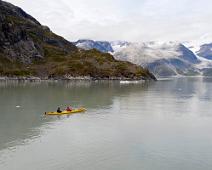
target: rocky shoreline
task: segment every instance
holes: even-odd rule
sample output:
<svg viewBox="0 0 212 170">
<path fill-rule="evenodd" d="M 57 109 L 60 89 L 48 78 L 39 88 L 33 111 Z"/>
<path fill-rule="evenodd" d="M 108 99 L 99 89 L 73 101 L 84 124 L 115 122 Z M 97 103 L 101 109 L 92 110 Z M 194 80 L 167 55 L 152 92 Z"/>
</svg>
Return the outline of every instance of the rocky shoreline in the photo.
<svg viewBox="0 0 212 170">
<path fill-rule="evenodd" d="M 28 76 L 0 76 L 0 81 L 14 80 L 21 81 L 35 81 L 52 80 L 86 80 L 90 81 L 101 80 L 117 80 L 124 81 L 122 80 L 131 81 L 136 81 L 140 80 L 147 81 L 156 81 L 156 79 L 148 79 L 144 77 L 137 78 L 137 77 L 132 78 L 122 77 L 97 77 L 83 76 L 79 76 L 73 77 L 75 76 L 64 75 L 66 76 L 54 77 L 44 77 Z"/>
</svg>

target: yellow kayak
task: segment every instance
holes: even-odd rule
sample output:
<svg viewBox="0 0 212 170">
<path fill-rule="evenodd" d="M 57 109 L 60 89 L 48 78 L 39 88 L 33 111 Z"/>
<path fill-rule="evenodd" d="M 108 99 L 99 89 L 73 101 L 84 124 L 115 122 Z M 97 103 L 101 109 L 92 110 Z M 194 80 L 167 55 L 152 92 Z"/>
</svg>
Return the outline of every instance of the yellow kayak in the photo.
<svg viewBox="0 0 212 170">
<path fill-rule="evenodd" d="M 87 110 L 84 108 L 77 108 L 79 109 L 74 109 L 71 111 L 67 111 L 65 110 L 60 113 L 56 112 L 45 112 L 45 115 L 53 115 L 51 116 L 58 115 L 67 115 L 75 113 L 85 112 Z"/>
</svg>

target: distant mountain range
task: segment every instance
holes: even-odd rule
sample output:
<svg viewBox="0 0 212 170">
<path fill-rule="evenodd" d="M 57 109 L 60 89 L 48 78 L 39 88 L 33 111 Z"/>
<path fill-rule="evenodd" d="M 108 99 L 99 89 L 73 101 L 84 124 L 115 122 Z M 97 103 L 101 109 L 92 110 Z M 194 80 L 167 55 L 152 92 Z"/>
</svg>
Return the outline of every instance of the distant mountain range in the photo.
<svg viewBox="0 0 212 170">
<path fill-rule="evenodd" d="M 110 52 L 114 52 L 112 47 L 110 43 L 110 42 L 105 41 L 101 41 L 85 40 L 78 40 L 78 41 L 74 43 L 77 47 L 82 48 L 87 50 L 92 49 L 96 49 L 102 52 L 106 53 Z"/>
<path fill-rule="evenodd" d="M 208 76 L 212 76 L 212 44 L 205 44 L 200 47 L 199 51 L 192 51 L 192 48 L 186 47 L 183 43 L 175 42 L 148 42 L 138 43 L 123 41 L 117 41 L 109 42 L 105 41 L 101 42 L 102 41 L 84 40 L 80 40 L 75 42 L 76 46 L 85 49 L 92 49 L 94 48 L 103 52 L 111 53 L 116 59 L 125 61 L 129 61 L 136 64 L 147 68 L 154 74 L 158 77 L 169 76 L 177 76 L 181 75 L 186 76 L 194 76 L 199 75 Z"/>
</svg>

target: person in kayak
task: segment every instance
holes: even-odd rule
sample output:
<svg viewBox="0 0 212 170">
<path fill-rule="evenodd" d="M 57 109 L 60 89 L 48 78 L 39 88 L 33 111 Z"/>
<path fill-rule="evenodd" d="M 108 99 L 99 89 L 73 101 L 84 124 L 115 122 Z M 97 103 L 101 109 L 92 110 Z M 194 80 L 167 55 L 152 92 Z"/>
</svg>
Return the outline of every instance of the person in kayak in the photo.
<svg viewBox="0 0 212 170">
<path fill-rule="evenodd" d="M 66 111 L 72 111 L 72 107 L 68 106 L 66 109 Z"/>
<path fill-rule="evenodd" d="M 61 113 L 62 111 L 61 112 L 60 107 L 58 107 L 57 112 L 57 113 Z"/>
</svg>

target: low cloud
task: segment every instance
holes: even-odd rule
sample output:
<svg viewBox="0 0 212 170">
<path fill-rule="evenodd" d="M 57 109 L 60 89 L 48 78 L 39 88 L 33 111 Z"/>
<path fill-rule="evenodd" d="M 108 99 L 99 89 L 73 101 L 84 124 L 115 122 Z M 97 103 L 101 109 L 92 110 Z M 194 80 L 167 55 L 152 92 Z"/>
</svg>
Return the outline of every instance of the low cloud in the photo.
<svg viewBox="0 0 212 170">
<path fill-rule="evenodd" d="M 175 41 L 192 41 L 200 39 L 205 35 L 212 36 L 211 29 L 212 31 L 212 24 L 210 21 L 212 14 L 211 8 L 212 6 L 212 1 L 208 0 L 197 1 L 187 0 L 169 1 L 171 0 L 89 0 L 91 1 L 83 0 L 53 0 L 49 1 L 43 0 L 30 1 L 14 0 L 7 0 L 10 2 L 21 7 L 30 14 L 39 20 L 42 24 L 47 25 L 55 32 L 71 40 L 75 40 L 83 38 L 89 38 L 99 40 L 117 40 L 140 41 L 148 41 L 157 40 L 166 41 L 170 40 Z"/>
</svg>

